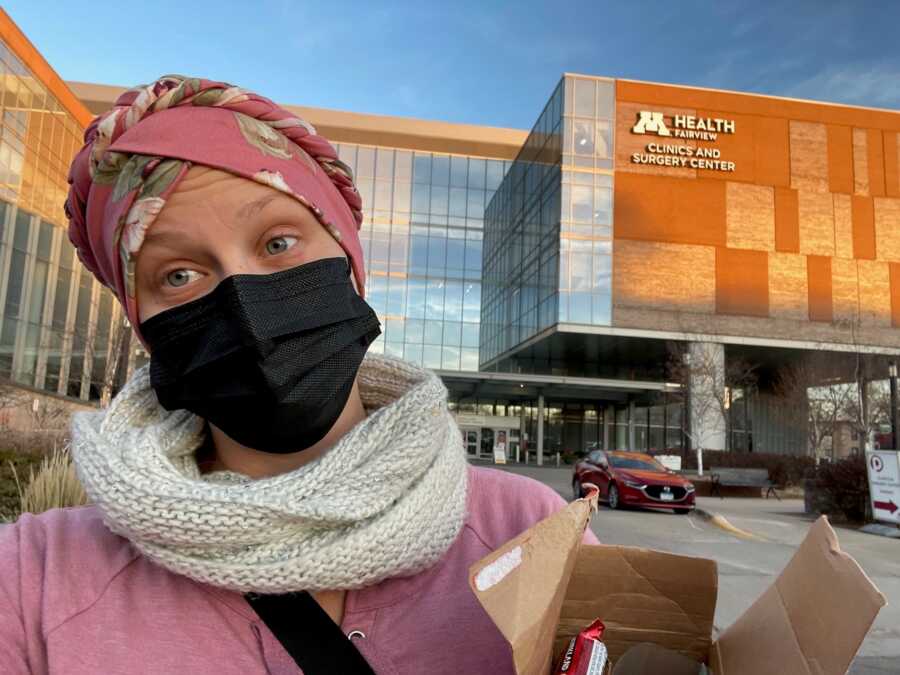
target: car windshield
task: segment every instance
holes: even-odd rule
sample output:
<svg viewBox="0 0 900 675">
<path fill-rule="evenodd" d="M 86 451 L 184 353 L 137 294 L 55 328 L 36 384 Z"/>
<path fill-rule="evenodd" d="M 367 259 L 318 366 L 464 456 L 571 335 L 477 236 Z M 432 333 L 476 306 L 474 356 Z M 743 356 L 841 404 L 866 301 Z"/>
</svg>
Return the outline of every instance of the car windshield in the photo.
<svg viewBox="0 0 900 675">
<path fill-rule="evenodd" d="M 666 471 L 663 466 L 653 460 L 637 458 L 629 458 L 612 455 L 608 458 L 613 468 L 642 470 L 659 472 Z"/>
</svg>

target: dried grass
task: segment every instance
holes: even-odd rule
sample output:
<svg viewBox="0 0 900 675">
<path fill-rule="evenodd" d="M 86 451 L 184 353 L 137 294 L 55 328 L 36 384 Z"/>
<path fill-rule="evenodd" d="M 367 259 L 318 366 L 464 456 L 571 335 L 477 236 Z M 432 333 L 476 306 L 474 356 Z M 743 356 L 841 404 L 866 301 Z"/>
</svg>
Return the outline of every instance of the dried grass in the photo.
<svg viewBox="0 0 900 675">
<path fill-rule="evenodd" d="M 35 471 L 34 466 L 29 469 L 28 483 L 23 486 L 14 465 L 10 462 L 12 473 L 19 493 L 20 511 L 37 514 L 52 509 L 83 505 L 89 502 L 83 487 L 77 477 L 68 446 L 62 446 L 44 457 Z"/>
</svg>

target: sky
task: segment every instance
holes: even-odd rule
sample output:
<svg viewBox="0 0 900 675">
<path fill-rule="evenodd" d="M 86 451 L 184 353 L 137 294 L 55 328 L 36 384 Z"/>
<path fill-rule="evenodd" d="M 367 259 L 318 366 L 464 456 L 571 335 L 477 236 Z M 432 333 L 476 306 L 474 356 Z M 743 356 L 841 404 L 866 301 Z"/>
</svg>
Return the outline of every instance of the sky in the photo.
<svg viewBox="0 0 900 675">
<path fill-rule="evenodd" d="M 531 128 L 563 72 L 570 72 L 708 87 L 885 108 L 900 109 L 900 2 L 889 0 L 692 1 L 682 0 L 613 2 L 606 0 L 576 0 L 493 2 L 444 1 L 392 2 L 257 0 L 251 2 L 196 0 L 141 2 L 11 0 L 2 5 L 63 79 L 132 86 L 169 73 L 206 77 L 245 87 L 281 103 L 523 129 Z"/>
</svg>

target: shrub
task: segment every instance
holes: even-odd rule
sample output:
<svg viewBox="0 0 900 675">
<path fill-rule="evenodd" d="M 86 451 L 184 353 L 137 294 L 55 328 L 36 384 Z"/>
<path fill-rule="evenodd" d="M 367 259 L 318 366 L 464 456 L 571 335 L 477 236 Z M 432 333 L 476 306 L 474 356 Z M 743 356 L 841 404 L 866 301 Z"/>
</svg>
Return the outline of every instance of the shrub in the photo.
<svg viewBox="0 0 900 675">
<path fill-rule="evenodd" d="M 814 458 L 806 456 L 785 455 L 768 453 L 704 450 L 703 455 L 704 471 L 708 472 L 712 467 L 735 468 L 766 468 L 769 472 L 769 478 L 778 486 L 798 485 L 802 483 L 805 473 L 815 466 Z M 697 460 L 696 451 L 684 451 L 682 466 L 683 470 L 697 470 Z M 653 454 L 668 454 L 662 452 Z"/>
<path fill-rule="evenodd" d="M 2 451 L 13 451 L 20 454 L 35 455 L 41 457 L 68 443 L 68 432 L 64 430 L 37 430 L 29 431 L 2 429 Z"/>
<path fill-rule="evenodd" d="M 864 521 L 869 497 L 867 473 L 865 457 L 860 455 L 831 462 L 823 462 L 816 468 L 809 471 L 805 482 L 806 504 L 807 511 L 835 515 L 842 515 L 849 520 L 859 522 Z"/>
<path fill-rule="evenodd" d="M 0 453 L 0 523 L 4 520 L 12 520 L 20 513 L 21 501 L 19 480 L 28 475 L 32 468 L 39 466 L 44 455 L 37 453 L 21 453 L 2 449 Z"/>
<path fill-rule="evenodd" d="M 585 453 L 579 453 L 569 449 L 564 449 L 566 450 L 561 451 L 561 463 L 568 465 L 577 463 L 581 458 L 585 456 Z M 546 456 L 545 459 L 546 462 Z"/>
<path fill-rule="evenodd" d="M 16 454 L 16 462 L 8 458 L 9 475 L 4 482 L 2 489 L 5 500 L 1 510 L 8 519 L 16 518 L 21 512 L 39 513 L 55 508 L 84 505 L 89 502 L 83 487 L 78 480 L 71 457 L 66 446 L 42 456 Z M 11 487 L 15 487 L 15 493 L 10 495 Z M 25 474 L 26 467 L 28 471 L 27 480 Z"/>
</svg>

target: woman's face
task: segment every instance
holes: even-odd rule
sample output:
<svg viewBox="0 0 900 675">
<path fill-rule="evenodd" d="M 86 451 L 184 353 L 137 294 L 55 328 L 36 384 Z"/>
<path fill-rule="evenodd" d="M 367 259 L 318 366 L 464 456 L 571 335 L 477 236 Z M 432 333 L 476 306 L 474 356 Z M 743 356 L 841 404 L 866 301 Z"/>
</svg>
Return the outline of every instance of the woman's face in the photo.
<svg viewBox="0 0 900 675">
<path fill-rule="evenodd" d="M 218 170 L 197 166 L 190 169 L 147 232 L 136 259 L 136 288 L 139 319 L 143 321 L 167 309 L 196 299 L 209 292 L 224 278 L 238 274 L 267 274 L 321 259 L 346 256 L 339 244 L 306 208 L 292 197 L 261 184 Z"/>
</svg>

